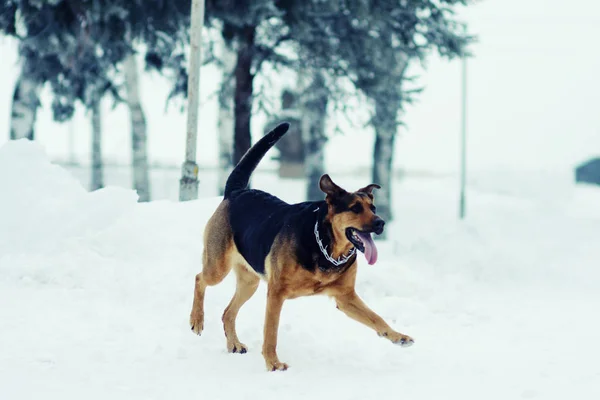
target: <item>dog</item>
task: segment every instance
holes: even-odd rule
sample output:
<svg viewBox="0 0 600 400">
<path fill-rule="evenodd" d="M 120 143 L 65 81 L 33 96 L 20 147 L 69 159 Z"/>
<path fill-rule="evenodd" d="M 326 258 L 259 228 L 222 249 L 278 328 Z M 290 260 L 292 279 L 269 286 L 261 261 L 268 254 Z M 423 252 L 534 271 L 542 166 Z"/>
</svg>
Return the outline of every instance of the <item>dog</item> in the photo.
<svg viewBox="0 0 600 400">
<path fill-rule="evenodd" d="M 276 351 L 281 310 L 285 300 L 318 294 L 332 297 L 341 311 L 351 318 L 373 329 L 378 335 L 404 347 L 415 343 L 412 338 L 394 330 L 362 301 L 355 291 L 358 251 L 363 253 L 368 263 L 373 265 L 377 260 L 377 250 L 371 235 L 383 233 L 385 223 L 376 213 L 373 190 L 381 188 L 378 184 L 370 184 L 354 192 L 349 192 L 336 185 L 327 173 L 320 178 L 319 186 L 326 196 L 324 200 L 289 204 L 266 192 L 248 188 L 250 176 L 266 153 L 289 130 L 289 123 L 282 123 L 260 139 L 242 158 L 230 174 L 226 183 L 223 199 L 205 226 L 202 271 L 196 275 L 190 322 L 191 330 L 200 336 L 204 327 L 204 300 L 206 288 L 220 283 L 233 268 L 236 275 L 236 292 L 224 312 L 222 318 L 228 352 L 245 354 L 248 349 L 239 339 L 236 332 L 236 318 L 241 307 L 256 291 L 261 280 L 267 282 L 267 303 L 264 325 L 262 353 L 268 371 L 288 370 L 288 364 L 280 361 Z"/>
</svg>

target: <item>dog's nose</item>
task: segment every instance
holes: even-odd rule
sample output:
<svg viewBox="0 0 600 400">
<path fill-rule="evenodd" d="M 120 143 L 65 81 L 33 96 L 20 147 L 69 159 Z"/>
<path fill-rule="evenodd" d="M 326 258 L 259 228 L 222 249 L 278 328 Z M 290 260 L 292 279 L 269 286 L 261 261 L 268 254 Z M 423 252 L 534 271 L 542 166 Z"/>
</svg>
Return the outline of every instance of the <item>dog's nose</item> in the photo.
<svg viewBox="0 0 600 400">
<path fill-rule="evenodd" d="M 385 223 L 384 219 L 378 218 L 374 221 L 374 229 L 375 233 L 379 235 L 380 234 L 383 232 Z"/>
</svg>

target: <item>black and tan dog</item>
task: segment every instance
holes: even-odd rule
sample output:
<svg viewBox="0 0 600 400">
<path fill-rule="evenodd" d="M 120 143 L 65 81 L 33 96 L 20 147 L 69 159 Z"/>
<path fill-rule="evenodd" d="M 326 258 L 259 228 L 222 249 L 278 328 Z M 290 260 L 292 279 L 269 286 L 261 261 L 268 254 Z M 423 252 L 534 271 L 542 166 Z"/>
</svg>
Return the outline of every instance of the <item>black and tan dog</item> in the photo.
<svg viewBox="0 0 600 400">
<path fill-rule="evenodd" d="M 220 283 L 233 267 L 237 277 L 236 292 L 222 316 L 228 352 L 247 353 L 247 348 L 237 337 L 235 323 L 240 308 L 256 291 L 261 278 L 268 283 L 268 294 L 262 351 L 268 370 L 286 370 L 289 366 L 279 360 L 276 350 L 280 314 L 284 300 L 323 293 L 334 298 L 338 308 L 350 317 L 375 330 L 378 335 L 404 347 L 413 344 L 413 339 L 392 329 L 383 319 L 367 307 L 354 291 L 357 268 L 357 249 L 363 252 L 369 264 L 377 262 L 377 251 L 370 233 L 382 234 L 385 222 L 376 215 L 372 191 L 379 185 L 371 184 L 353 193 L 348 192 L 338 186 L 325 174 L 320 180 L 320 188 L 326 195 L 324 201 L 289 204 L 272 195 L 259 190 L 247 189 L 250 176 L 267 151 L 288 131 L 289 124 L 283 123 L 262 138 L 245 154 L 228 178 L 223 200 L 207 223 L 204 234 L 203 269 L 196 277 L 193 305 L 189 322 L 194 333 L 200 335 L 203 329 L 204 317 L 204 299 L 206 287 Z"/>
</svg>

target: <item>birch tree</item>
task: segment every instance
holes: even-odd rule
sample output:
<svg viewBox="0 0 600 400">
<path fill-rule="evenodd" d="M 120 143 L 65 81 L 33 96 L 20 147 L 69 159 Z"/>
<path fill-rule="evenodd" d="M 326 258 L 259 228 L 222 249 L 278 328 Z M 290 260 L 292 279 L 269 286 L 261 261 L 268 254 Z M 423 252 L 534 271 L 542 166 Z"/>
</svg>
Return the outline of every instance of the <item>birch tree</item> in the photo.
<svg viewBox="0 0 600 400">
<path fill-rule="evenodd" d="M 101 105 L 99 100 L 92 102 L 91 111 L 91 129 L 92 133 L 91 148 L 91 173 L 90 190 L 92 191 L 100 189 L 104 187 L 104 173 L 102 153 L 102 122 Z"/>
<path fill-rule="evenodd" d="M 124 61 L 124 68 L 125 84 L 127 95 L 126 99 L 130 114 L 132 157 L 132 165 L 133 187 L 137 192 L 140 202 L 148 202 L 151 198 L 148 160 L 147 141 L 147 127 L 146 118 L 141 103 L 139 85 L 138 66 L 135 53 L 131 53 Z"/>
<path fill-rule="evenodd" d="M 32 77 L 30 73 L 31 66 L 27 60 L 23 60 L 23 64 L 18 78 L 16 82 L 13 94 L 11 115 L 10 128 L 10 140 L 26 138 L 33 141 L 35 137 L 35 126 L 37 115 L 37 111 L 40 104 L 39 96 L 40 86 Z"/>
</svg>

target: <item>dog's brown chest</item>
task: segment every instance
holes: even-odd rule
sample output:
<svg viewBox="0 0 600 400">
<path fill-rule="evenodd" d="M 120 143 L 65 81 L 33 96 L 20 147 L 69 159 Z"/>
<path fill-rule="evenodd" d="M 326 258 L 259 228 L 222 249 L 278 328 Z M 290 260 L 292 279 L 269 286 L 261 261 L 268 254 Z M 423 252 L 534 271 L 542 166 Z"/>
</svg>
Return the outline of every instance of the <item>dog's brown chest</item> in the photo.
<svg viewBox="0 0 600 400">
<path fill-rule="evenodd" d="M 320 294 L 326 291 L 330 288 L 337 285 L 343 274 L 338 272 L 332 273 L 328 273 L 320 271 L 312 272 L 306 270 L 299 266 L 296 266 L 282 274 L 280 283 L 286 293 L 288 298 L 294 298 L 313 295 Z"/>
</svg>

